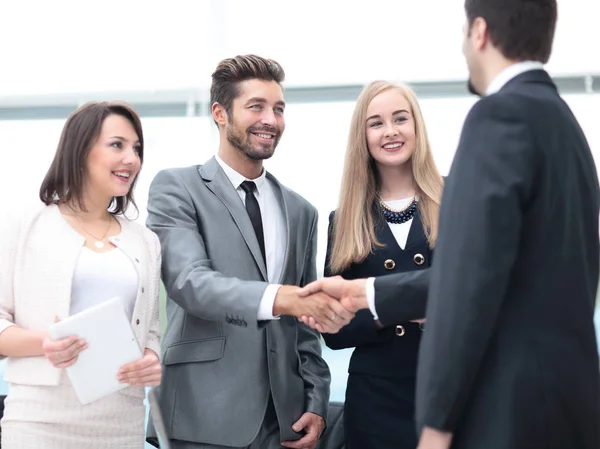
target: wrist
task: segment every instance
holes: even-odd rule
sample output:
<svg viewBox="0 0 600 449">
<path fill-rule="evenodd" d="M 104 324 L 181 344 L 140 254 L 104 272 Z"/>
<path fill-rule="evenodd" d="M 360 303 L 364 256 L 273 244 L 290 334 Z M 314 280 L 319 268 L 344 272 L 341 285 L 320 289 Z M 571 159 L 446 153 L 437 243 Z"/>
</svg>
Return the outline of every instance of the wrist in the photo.
<svg viewBox="0 0 600 449">
<path fill-rule="evenodd" d="M 355 312 L 362 309 L 368 309 L 369 306 L 366 295 L 366 287 L 367 279 L 358 279 L 351 281 L 353 284 L 352 304 Z"/>
<path fill-rule="evenodd" d="M 290 286 L 286 286 L 284 285 L 279 288 L 274 300 L 273 307 L 273 316 L 294 315 L 293 309 L 295 302 L 293 297 L 300 287 Z"/>
<path fill-rule="evenodd" d="M 50 334 L 46 331 L 32 331 L 33 333 L 33 337 L 35 344 L 35 345 L 38 349 L 37 351 L 38 355 L 45 355 L 44 344 L 45 340 L 47 339 L 51 339 Z"/>
<path fill-rule="evenodd" d="M 150 355 L 159 360 L 159 356 L 158 355 L 153 349 L 146 347 L 144 351 L 144 355 Z"/>
</svg>

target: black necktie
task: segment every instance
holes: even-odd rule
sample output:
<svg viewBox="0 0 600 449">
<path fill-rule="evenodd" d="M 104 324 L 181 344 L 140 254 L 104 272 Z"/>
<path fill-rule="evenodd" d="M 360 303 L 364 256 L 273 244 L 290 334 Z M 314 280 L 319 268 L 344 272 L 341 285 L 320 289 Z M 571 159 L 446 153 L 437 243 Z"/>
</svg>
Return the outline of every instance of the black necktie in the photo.
<svg viewBox="0 0 600 449">
<path fill-rule="evenodd" d="M 260 208 L 257 200 L 253 192 L 256 190 L 256 184 L 251 181 L 243 181 L 240 187 L 246 192 L 245 203 L 246 209 L 254 229 L 266 267 L 266 259 L 264 239 L 263 226 Z"/>
</svg>

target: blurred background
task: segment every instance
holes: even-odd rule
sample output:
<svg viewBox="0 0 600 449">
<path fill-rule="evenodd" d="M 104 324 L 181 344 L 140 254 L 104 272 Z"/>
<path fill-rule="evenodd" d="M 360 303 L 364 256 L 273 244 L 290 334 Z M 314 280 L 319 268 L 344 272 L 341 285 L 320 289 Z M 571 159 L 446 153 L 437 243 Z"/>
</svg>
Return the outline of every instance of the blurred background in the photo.
<svg viewBox="0 0 600 449">
<path fill-rule="evenodd" d="M 260 0 L 177 0 L 165 1 L 139 0 L 67 1 L 0 0 L 0 189 L 10 201 L 35 201 L 42 179 L 52 159 L 65 118 L 78 106 L 90 100 L 122 100 L 130 102 L 142 116 L 145 138 L 145 162 L 137 184 L 138 221 L 145 221 L 148 186 L 159 169 L 201 163 L 217 152 L 218 131 L 209 116 L 208 91 L 212 71 L 221 59 L 239 54 L 253 53 L 278 60 L 286 70 L 286 130 L 274 157 L 265 165 L 281 182 L 304 196 L 318 208 L 320 215 L 318 265 L 322 274 L 328 213 L 336 208 L 348 129 L 354 103 L 363 85 L 377 78 L 411 83 L 419 96 L 436 162 L 442 174 L 448 174 L 464 118 L 476 99 L 466 92 L 467 73 L 461 52 L 463 16 L 463 0 L 380 0 L 376 2 Z M 553 53 L 547 68 L 584 129 L 598 165 L 600 158 L 600 39 L 600 2 L 596 0 L 559 0 L 559 17 Z M 332 400 L 343 400 L 349 351 L 330 351 L 323 349 L 332 370 Z"/>
</svg>

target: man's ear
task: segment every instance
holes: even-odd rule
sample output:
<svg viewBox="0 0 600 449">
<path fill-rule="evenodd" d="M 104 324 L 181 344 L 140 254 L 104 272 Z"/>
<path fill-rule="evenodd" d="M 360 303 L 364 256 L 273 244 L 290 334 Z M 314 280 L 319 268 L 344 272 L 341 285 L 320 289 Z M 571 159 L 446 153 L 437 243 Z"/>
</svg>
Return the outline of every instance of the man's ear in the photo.
<svg viewBox="0 0 600 449">
<path fill-rule="evenodd" d="M 480 51 L 484 49 L 487 44 L 490 43 L 489 36 L 489 31 L 486 20 L 481 17 L 477 17 L 473 21 L 470 32 L 471 38 L 474 45 L 475 49 Z"/>
<path fill-rule="evenodd" d="M 227 121 L 227 113 L 224 107 L 224 106 L 217 102 L 216 102 L 212 104 L 211 109 L 211 113 L 214 120 L 219 126 L 220 127 L 224 127 Z"/>
</svg>

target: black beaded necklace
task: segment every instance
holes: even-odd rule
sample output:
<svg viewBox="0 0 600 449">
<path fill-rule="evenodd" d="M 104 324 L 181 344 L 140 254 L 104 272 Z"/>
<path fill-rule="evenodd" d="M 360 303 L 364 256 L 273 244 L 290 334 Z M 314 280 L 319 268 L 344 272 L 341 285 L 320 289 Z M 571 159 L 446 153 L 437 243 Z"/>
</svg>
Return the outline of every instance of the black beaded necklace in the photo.
<svg viewBox="0 0 600 449">
<path fill-rule="evenodd" d="M 396 210 L 392 209 L 385 204 L 381 199 L 380 201 L 381 209 L 385 218 L 388 223 L 399 224 L 404 223 L 412 219 L 417 211 L 418 201 L 415 197 L 408 206 L 401 210 Z"/>
</svg>

